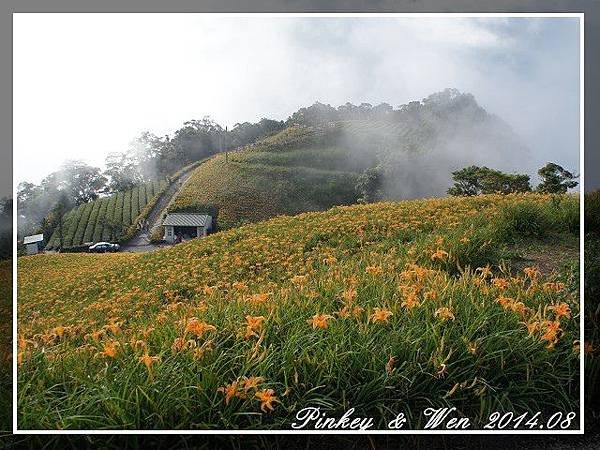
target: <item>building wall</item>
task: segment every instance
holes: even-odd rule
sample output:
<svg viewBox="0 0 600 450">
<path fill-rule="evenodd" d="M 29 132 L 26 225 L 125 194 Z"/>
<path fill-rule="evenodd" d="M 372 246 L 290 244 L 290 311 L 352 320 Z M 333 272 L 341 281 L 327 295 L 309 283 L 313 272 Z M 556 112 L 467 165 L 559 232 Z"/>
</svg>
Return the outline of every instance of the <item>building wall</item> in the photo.
<svg viewBox="0 0 600 450">
<path fill-rule="evenodd" d="M 30 255 L 37 254 L 39 249 L 38 244 L 39 243 L 32 243 L 26 245 L 27 254 Z"/>
<path fill-rule="evenodd" d="M 165 229 L 164 240 L 168 243 L 173 243 L 175 240 L 174 227 L 172 226 L 168 226 L 168 225 L 164 227 Z"/>
</svg>

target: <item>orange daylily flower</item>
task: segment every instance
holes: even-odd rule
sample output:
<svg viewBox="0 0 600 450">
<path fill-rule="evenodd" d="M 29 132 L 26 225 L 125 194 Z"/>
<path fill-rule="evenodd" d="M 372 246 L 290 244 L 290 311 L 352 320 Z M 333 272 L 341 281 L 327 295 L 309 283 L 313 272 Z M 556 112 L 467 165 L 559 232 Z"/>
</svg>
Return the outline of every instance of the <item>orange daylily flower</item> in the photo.
<svg viewBox="0 0 600 450">
<path fill-rule="evenodd" d="M 388 322 L 388 318 L 394 314 L 389 310 L 385 308 L 374 307 L 374 312 L 370 317 L 371 321 L 374 322 Z"/>
<path fill-rule="evenodd" d="M 239 282 L 235 282 L 231 285 L 234 289 L 242 291 L 243 290 L 247 290 L 248 288 L 248 287 L 245 283 Z"/>
<path fill-rule="evenodd" d="M 439 259 L 437 260 L 442 260 L 448 257 L 449 255 L 449 253 L 443 250 L 438 249 L 431 255 L 431 259 L 434 260 Z"/>
<path fill-rule="evenodd" d="M 533 280 L 537 279 L 540 274 L 540 271 L 535 267 L 527 267 L 523 269 L 523 271 L 529 278 Z"/>
<path fill-rule="evenodd" d="M 364 310 L 364 308 L 359 306 L 355 306 L 352 311 L 352 313 L 355 318 L 359 318 Z"/>
<path fill-rule="evenodd" d="M 496 299 L 496 302 L 500 303 L 501 306 L 505 308 L 509 308 L 510 306 L 514 301 L 514 299 L 509 297 L 501 296 Z"/>
<path fill-rule="evenodd" d="M 502 278 L 494 278 L 492 281 L 493 285 L 502 290 L 508 288 L 509 284 L 509 283 L 506 279 Z"/>
<path fill-rule="evenodd" d="M 432 290 L 427 290 L 429 291 L 424 292 L 424 298 L 433 300 L 437 299 L 438 295 L 436 291 Z"/>
<path fill-rule="evenodd" d="M 264 377 L 256 376 L 250 376 L 252 377 L 245 378 L 243 381 L 243 387 L 246 392 L 254 388 L 254 389 L 265 380 Z"/>
<path fill-rule="evenodd" d="M 345 302 L 349 304 L 353 302 L 357 295 L 357 291 L 353 288 L 349 288 L 342 293 L 342 298 L 343 298 Z"/>
<path fill-rule="evenodd" d="M 456 319 L 455 318 L 454 314 L 450 308 L 446 307 L 442 307 L 436 310 L 434 315 L 444 321 L 452 320 Z"/>
<path fill-rule="evenodd" d="M 160 357 L 158 356 L 151 356 L 147 353 L 146 353 L 141 357 L 139 357 L 139 361 L 144 364 L 149 371 L 151 370 L 152 365 L 160 361 Z"/>
<path fill-rule="evenodd" d="M 515 301 L 510 304 L 510 309 L 515 312 L 519 313 L 520 315 L 524 315 L 525 313 L 528 309 L 523 302 L 517 302 Z"/>
<path fill-rule="evenodd" d="M 365 270 L 366 273 L 374 276 L 378 276 L 383 274 L 383 268 L 380 266 L 367 266 Z"/>
<path fill-rule="evenodd" d="M 265 320 L 265 316 L 256 316 L 246 315 L 246 328 L 245 339 L 248 339 L 253 336 L 257 336 L 256 331 L 261 329 L 263 321 Z"/>
<path fill-rule="evenodd" d="M 542 336 L 542 340 L 544 340 L 548 342 L 547 348 L 553 348 L 555 344 L 558 340 L 559 333 L 562 331 L 560 327 L 560 323 L 558 321 L 554 321 L 550 322 L 548 320 L 545 324 L 546 328 Z"/>
<path fill-rule="evenodd" d="M 561 318 L 562 317 L 570 318 L 571 317 L 571 313 L 570 308 L 568 304 L 564 302 L 562 302 L 555 305 L 549 306 L 548 309 L 553 310 L 555 314 L 555 316 L 557 320 Z"/>
<path fill-rule="evenodd" d="M 171 347 L 172 353 L 176 353 L 180 351 L 184 348 L 186 343 L 185 338 L 179 337 L 174 340 L 174 341 Z"/>
<path fill-rule="evenodd" d="M 210 296 L 214 293 L 215 289 L 213 286 L 207 286 L 207 285 L 203 287 L 203 293 L 206 295 Z"/>
<path fill-rule="evenodd" d="M 484 267 L 478 267 L 476 270 L 476 272 L 480 272 L 481 279 L 482 278 L 486 278 L 492 275 L 491 267 L 488 265 Z"/>
<path fill-rule="evenodd" d="M 222 392 L 225 396 L 225 404 L 228 405 L 231 399 L 235 397 L 239 398 L 243 398 L 246 396 L 238 390 L 238 381 L 235 381 L 225 386 L 217 388 L 217 392 Z"/>
<path fill-rule="evenodd" d="M 270 294 L 271 293 L 257 293 L 246 297 L 245 300 L 253 304 L 261 304 L 267 301 Z"/>
<path fill-rule="evenodd" d="M 263 412 L 267 412 L 267 409 L 272 412 L 274 408 L 272 403 L 280 401 L 277 398 L 274 394 L 274 390 L 270 389 L 264 389 L 255 393 L 255 397 L 259 399 L 261 403 L 260 407 Z"/>
<path fill-rule="evenodd" d="M 63 338 L 62 337 L 66 330 L 66 327 L 62 326 L 59 326 L 54 328 L 54 332 L 59 338 Z"/>
<path fill-rule="evenodd" d="M 265 317 L 263 316 L 256 316 L 246 315 L 246 325 L 251 328 L 255 328 L 256 329 L 261 328 L 263 321 L 264 323 Z"/>
<path fill-rule="evenodd" d="M 193 317 L 188 322 L 185 329 L 185 333 L 190 332 L 197 335 L 198 337 L 202 337 L 203 334 L 208 331 L 215 331 L 216 327 L 212 325 L 205 323 L 207 322 L 199 321 L 197 318 Z"/>
<path fill-rule="evenodd" d="M 324 263 L 330 265 L 337 263 L 338 260 L 332 255 L 330 255 L 323 259 L 323 261 Z"/>
<path fill-rule="evenodd" d="M 106 325 L 102 328 L 109 331 L 114 335 L 118 334 L 121 330 L 120 325 L 121 327 L 121 323 L 118 323 L 112 322 L 107 325 Z"/>
<path fill-rule="evenodd" d="M 115 358 L 117 353 L 117 348 L 120 344 L 117 342 L 113 341 L 109 341 L 104 344 L 103 351 L 100 352 L 96 355 L 103 356 L 113 358 Z"/>
<path fill-rule="evenodd" d="M 333 319 L 333 316 L 325 314 L 317 314 L 312 317 L 312 319 L 308 319 L 307 322 L 313 326 L 313 329 L 317 328 L 321 328 L 324 329 L 328 327 L 328 323 L 326 322 L 330 319 Z"/>
<path fill-rule="evenodd" d="M 336 312 L 334 314 L 341 318 L 346 318 L 349 316 L 350 312 L 347 306 L 344 306 L 343 308 Z"/>
<path fill-rule="evenodd" d="M 420 304 L 419 300 L 415 292 L 411 292 L 407 293 L 406 297 L 402 303 L 401 302 L 401 306 L 403 306 L 407 308 L 408 309 L 412 309 L 419 306 Z"/>
</svg>

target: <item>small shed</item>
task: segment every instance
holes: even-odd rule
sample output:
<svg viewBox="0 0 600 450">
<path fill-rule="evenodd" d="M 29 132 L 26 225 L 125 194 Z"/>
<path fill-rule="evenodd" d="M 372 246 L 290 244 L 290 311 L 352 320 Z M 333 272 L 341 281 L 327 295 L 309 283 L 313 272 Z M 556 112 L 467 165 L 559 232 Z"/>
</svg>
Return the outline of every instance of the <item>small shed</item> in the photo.
<svg viewBox="0 0 600 450">
<path fill-rule="evenodd" d="M 37 235 L 32 235 L 24 237 L 23 243 L 26 247 L 26 253 L 29 255 L 37 254 L 43 246 L 44 236 L 43 234 L 35 234 Z"/>
<path fill-rule="evenodd" d="M 194 213 L 169 213 L 165 218 L 162 224 L 164 227 L 164 240 L 169 243 L 173 243 L 178 240 L 189 239 L 201 237 L 205 237 L 212 229 L 213 223 L 212 216 L 206 214 Z"/>
</svg>

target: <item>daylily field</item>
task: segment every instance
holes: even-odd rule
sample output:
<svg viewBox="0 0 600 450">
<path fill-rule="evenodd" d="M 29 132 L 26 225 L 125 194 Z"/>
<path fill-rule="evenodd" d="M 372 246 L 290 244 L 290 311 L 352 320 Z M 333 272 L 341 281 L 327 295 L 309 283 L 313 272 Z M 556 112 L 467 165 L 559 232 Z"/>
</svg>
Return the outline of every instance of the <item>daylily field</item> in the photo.
<svg viewBox="0 0 600 450">
<path fill-rule="evenodd" d="M 335 415 L 353 407 L 356 415 L 373 417 L 381 429 L 399 412 L 405 413 L 412 428 L 422 427 L 424 407 L 452 405 L 480 426 L 492 411 L 536 412 L 579 411 L 579 288 L 572 271 L 516 264 L 518 249 L 527 243 L 578 235 L 578 201 L 576 197 L 525 194 L 409 201 L 334 208 L 325 212 L 275 218 L 147 254 L 58 254 L 21 257 L 18 261 L 18 417 L 20 428 L 215 428 L 290 428 L 297 411 L 308 406 L 319 406 Z"/>
</svg>

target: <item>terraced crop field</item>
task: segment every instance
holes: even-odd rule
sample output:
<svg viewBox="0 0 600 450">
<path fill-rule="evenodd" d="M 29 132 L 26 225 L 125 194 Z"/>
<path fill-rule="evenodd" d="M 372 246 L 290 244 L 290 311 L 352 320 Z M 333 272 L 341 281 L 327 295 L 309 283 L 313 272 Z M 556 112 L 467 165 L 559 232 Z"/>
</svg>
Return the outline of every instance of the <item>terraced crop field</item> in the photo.
<svg viewBox="0 0 600 450">
<path fill-rule="evenodd" d="M 147 215 L 152 205 L 168 185 L 166 180 L 143 183 L 130 190 L 124 191 L 83 204 L 65 214 L 63 221 L 63 248 L 78 247 L 92 242 L 105 241 L 120 241 L 126 237 L 133 225 Z M 60 245 L 60 230 L 57 228 L 51 237 L 46 247 L 47 250 L 57 249 Z"/>
</svg>

